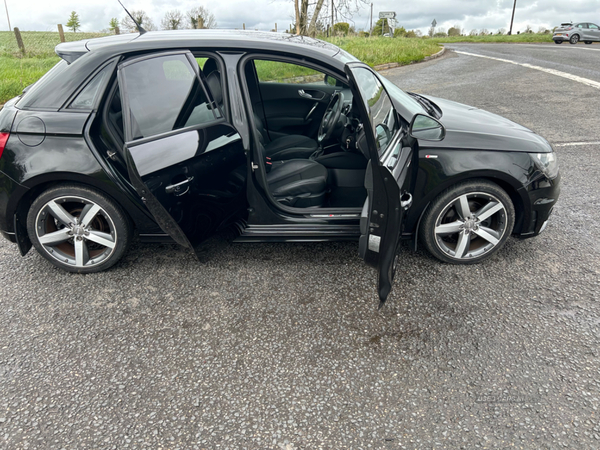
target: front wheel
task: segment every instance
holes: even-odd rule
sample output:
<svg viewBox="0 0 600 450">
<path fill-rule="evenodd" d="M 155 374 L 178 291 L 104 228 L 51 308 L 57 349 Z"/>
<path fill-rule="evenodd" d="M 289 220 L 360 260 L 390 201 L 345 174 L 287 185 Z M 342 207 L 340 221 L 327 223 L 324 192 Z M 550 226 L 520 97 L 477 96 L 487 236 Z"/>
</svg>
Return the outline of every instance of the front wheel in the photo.
<svg viewBox="0 0 600 450">
<path fill-rule="evenodd" d="M 579 36 L 576 34 L 575 34 L 571 36 L 570 40 L 570 44 L 577 44 L 579 41 Z"/>
<path fill-rule="evenodd" d="M 420 231 L 420 238 L 430 253 L 442 261 L 454 264 L 473 264 L 488 259 L 502 247 L 512 232 L 515 220 L 515 211 L 511 199 L 505 191 L 495 184 L 484 180 L 461 183 L 448 189 L 438 196 L 429 207 L 424 216 Z"/>
<path fill-rule="evenodd" d="M 116 264 L 126 251 L 131 239 L 131 225 L 126 215 L 114 201 L 99 191 L 88 187 L 73 185 L 66 185 L 48 189 L 39 196 L 30 207 L 27 220 L 28 235 L 37 251 L 54 265 L 68 272 L 85 273 L 99 272 Z"/>
</svg>

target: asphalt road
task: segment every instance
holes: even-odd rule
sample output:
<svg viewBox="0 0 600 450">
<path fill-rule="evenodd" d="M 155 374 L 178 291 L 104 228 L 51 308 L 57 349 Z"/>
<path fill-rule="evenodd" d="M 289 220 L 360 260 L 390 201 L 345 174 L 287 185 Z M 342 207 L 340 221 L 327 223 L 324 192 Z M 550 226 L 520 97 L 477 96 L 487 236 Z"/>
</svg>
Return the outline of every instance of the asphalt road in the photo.
<svg viewBox="0 0 600 450">
<path fill-rule="evenodd" d="M 14 245 L 0 242 L 0 448 L 88 449 L 303 448 L 363 449 L 436 448 L 600 448 L 600 304 L 600 248 L 598 236 L 600 216 L 600 144 L 557 146 L 563 179 L 562 195 L 546 233 L 526 241 L 511 239 L 498 256 L 479 266 L 459 267 L 439 263 L 424 252 L 406 253 L 395 289 L 383 311 L 377 312 L 376 274 L 359 260 L 356 243 L 312 244 L 233 244 L 221 239 L 210 244 L 203 265 L 177 247 L 135 244 L 122 263 L 107 273 L 82 276 L 62 273 L 33 252 L 21 259 Z M 438 60 L 385 72 L 399 86 L 481 107 L 524 124 L 556 144 L 600 141 L 600 90 L 575 81 L 517 65 L 450 52 Z M 577 45 L 453 45 L 448 48 L 550 68 L 600 81 L 600 53 Z"/>
</svg>

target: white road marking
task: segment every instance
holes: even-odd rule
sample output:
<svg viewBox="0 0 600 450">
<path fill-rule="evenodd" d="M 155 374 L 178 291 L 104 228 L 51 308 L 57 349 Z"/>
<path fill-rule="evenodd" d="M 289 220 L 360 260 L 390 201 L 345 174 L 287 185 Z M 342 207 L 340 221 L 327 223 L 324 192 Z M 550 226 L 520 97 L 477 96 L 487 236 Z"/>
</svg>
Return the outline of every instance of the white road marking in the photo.
<svg viewBox="0 0 600 450">
<path fill-rule="evenodd" d="M 532 65 L 525 63 L 521 63 L 506 59 L 493 57 L 477 54 L 455 50 L 456 53 L 465 55 L 470 56 L 489 59 L 507 63 L 520 66 L 531 69 L 540 71 L 575 81 L 588 86 L 600 89 L 600 82 L 578 76 L 564 72 L 539 66 Z"/>
<path fill-rule="evenodd" d="M 600 145 L 600 141 L 596 141 L 598 142 L 575 142 L 569 143 L 553 144 L 554 147 L 560 147 L 579 146 L 598 145 Z"/>
</svg>

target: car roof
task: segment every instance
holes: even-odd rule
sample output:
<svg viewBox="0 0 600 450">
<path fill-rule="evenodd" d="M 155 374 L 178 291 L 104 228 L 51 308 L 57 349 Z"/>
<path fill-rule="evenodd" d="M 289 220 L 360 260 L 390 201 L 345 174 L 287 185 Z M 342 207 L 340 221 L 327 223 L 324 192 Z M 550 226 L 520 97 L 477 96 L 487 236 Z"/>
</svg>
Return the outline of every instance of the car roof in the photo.
<svg viewBox="0 0 600 450">
<path fill-rule="evenodd" d="M 210 30 L 176 30 L 149 32 L 142 34 L 132 33 L 59 44 L 55 50 L 58 55 L 70 63 L 89 52 L 96 52 L 120 54 L 130 52 L 167 49 L 201 47 L 228 50 L 246 50 L 289 53 L 297 54 L 319 60 L 327 60 L 331 64 L 331 57 L 338 61 L 338 69 L 343 69 L 343 65 L 357 59 L 333 44 L 313 38 L 283 33 L 234 30 Z"/>
</svg>

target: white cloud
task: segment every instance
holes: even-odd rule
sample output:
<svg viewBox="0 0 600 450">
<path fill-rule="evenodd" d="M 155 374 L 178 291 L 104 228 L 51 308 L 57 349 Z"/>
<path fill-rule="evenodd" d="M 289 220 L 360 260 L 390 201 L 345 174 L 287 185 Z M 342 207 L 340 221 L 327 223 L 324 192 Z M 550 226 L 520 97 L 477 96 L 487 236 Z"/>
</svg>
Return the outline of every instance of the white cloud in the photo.
<svg viewBox="0 0 600 450">
<path fill-rule="evenodd" d="M 417 28 L 425 31 L 435 17 L 439 27 L 448 28 L 457 25 L 466 30 L 486 28 L 491 31 L 509 27 L 513 0 L 421 0 L 417 2 L 398 2 L 394 0 L 384 0 L 374 3 L 375 22 L 379 11 L 396 11 L 399 25 L 409 29 Z M 215 15 L 219 28 L 241 28 L 244 22 L 247 29 L 271 30 L 277 22 L 279 30 L 287 29 L 293 21 L 294 8 L 292 0 L 222 0 L 218 2 L 199 2 L 191 0 L 123 0 L 129 10 L 144 9 L 149 15 L 155 24 L 159 24 L 166 11 L 174 9 L 185 11 L 197 5 L 204 5 Z M 6 0 L 9 11 L 12 27 L 18 26 L 22 30 L 55 30 L 58 23 L 66 24 L 71 10 L 79 14 L 83 31 L 96 31 L 107 28 L 111 17 L 122 18 L 125 14 L 116 0 L 86 0 L 82 3 L 71 0 L 54 0 L 50 3 L 46 0 Z M 524 30 L 528 24 L 535 30 L 542 26 L 550 28 L 568 20 L 581 21 L 585 20 L 600 22 L 600 1 L 594 0 L 517 0 L 514 30 Z M 365 5 L 361 11 L 353 16 L 351 21 L 357 30 L 369 28 L 369 6 Z M 5 16 L 0 22 L 0 30 L 9 29 Z M 0 8 L 2 17 L 4 8 Z"/>
</svg>

